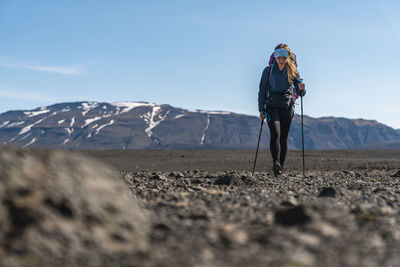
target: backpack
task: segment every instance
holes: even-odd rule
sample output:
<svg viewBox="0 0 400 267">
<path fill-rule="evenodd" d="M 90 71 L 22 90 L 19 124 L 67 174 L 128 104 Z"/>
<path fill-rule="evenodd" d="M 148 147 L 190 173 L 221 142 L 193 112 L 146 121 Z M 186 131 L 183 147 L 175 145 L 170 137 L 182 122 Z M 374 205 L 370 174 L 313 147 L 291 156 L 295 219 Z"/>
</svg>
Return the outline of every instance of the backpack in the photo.
<svg viewBox="0 0 400 267">
<path fill-rule="evenodd" d="M 294 106 L 296 101 L 299 96 L 296 89 L 295 89 L 293 84 L 292 83 L 291 90 L 292 94 L 291 105 Z M 270 78 L 271 74 L 272 71 L 271 71 L 273 64 L 275 60 L 275 57 L 273 52 L 271 55 L 268 63 L 269 69 L 268 77 Z M 293 53 L 295 61 L 295 64 L 297 68 L 297 64 L 296 55 Z"/>
</svg>

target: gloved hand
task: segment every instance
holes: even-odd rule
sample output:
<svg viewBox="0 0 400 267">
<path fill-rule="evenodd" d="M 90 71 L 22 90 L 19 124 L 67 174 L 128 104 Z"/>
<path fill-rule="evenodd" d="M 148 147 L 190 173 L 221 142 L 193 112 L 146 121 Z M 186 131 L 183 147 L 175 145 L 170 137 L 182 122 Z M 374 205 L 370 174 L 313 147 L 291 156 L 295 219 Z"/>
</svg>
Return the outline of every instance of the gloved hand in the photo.
<svg viewBox="0 0 400 267">
<path fill-rule="evenodd" d="M 306 92 L 305 91 L 305 84 L 302 82 L 298 83 L 299 90 L 299 94 L 300 96 L 304 96 Z M 302 81 L 302 79 L 300 80 Z"/>
<path fill-rule="evenodd" d="M 271 118 L 267 111 L 261 111 L 260 113 L 260 117 L 263 121 L 264 120 L 266 119 L 268 123 L 271 119 Z"/>
</svg>

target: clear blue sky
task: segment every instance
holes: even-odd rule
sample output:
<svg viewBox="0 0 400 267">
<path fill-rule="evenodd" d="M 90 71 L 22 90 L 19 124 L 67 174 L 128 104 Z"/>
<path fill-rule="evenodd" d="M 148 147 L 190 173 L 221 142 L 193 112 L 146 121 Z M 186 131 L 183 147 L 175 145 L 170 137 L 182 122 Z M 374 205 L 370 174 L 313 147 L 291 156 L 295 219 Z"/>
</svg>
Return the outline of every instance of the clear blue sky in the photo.
<svg viewBox="0 0 400 267">
<path fill-rule="evenodd" d="M 305 81 L 308 91 L 304 100 L 305 114 L 315 117 L 326 116 L 373 119 L 395 128 L 400 128 L 400 87 L 399 83 L 400 39 L 400 3 L 396 1 L 294 1 L 258 1 L 212 0 L 194 1 L 187 0 L 77 1 L 28 1 L 0 0 L 0 112 L 18 109 L 30 109 L 59 102 L 84 100 L 105 101 L 146 101 L 191 109 L 222 110 L 257 115 L 257 96 L 260 77 L 269 56 L 277 44 L 283 42 L 288 44 L 298 57 L 299 70 Z"/>
</svg>

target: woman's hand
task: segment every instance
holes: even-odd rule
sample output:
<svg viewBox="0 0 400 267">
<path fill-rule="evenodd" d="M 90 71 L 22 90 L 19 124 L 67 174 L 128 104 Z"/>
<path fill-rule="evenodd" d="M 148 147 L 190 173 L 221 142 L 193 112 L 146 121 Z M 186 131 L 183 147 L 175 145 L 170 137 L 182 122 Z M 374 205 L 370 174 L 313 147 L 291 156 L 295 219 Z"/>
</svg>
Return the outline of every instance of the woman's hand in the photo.
<svg viewBox="0 0 400 267">
<path fill-rule="evenodd" d="M 305 83 L 299 83 L 298 85 L 300 90 L 302 91 L 305 90 Z"/>
<path fill-rule="evenodd" d="M 266 118 L 264 112 L 260 112 L 260 118 L 263 120 Z"/>
</svg>

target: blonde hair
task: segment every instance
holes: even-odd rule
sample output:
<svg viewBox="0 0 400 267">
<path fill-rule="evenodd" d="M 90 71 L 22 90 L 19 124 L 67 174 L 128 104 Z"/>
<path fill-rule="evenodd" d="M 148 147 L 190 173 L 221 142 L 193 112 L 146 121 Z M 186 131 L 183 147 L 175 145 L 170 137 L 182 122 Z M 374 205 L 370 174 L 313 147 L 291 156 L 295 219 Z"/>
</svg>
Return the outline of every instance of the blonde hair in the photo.
<svg viewBox="0 0 400 267">
<path fill-rule="evenodd" d="M 287 44 L 278 44 L 275 48 L 275 50 L 280 48 L 284 48 L 285 49 L 289 52 L 289 56 L 286 62 L 285 67 L 285 71 L 286 75 L 288 78 L 289 83 L 292 83 L 295 78 L 297 77 L 298 73 L 298 71 L 296 65 L 296 60 L 294 55 Z"/>
</svg>

